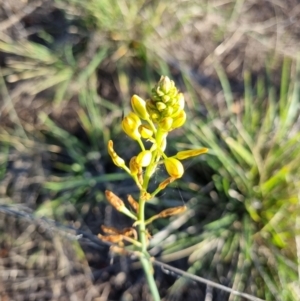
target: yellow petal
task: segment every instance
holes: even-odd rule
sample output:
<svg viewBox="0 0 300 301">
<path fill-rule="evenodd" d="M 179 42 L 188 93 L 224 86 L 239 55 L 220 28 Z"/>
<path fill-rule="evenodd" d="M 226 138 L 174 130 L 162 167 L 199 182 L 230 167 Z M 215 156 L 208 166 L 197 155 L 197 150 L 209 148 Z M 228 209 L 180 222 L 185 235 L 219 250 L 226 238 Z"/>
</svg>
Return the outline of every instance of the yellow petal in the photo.
<svg viewBox="0 0 300 301">
<path fill-rule="evenodd" d="M 185 123 L 186 119 L 186 114 L 183 110 L 178 114 L 179 115 L 175 117 L 173 121 L 172 128 L 173 129 L 180 127 Z"/>
<path fill-rule="evenodd" d="M 141 134 L 142 138 L 147 139 L 151 138 L 153 135 L 153 131 L 149 125 L 145 125 L 144 124 L 140 125 L 138 129 L 140 134 Z"/>
<path fill-rule="evenodd" d="M 183 160 L 192 157 L 200 155 L 208 152 L 208 148 L 199 148 L 201 149 L 189 150 L 181 151 L 177 153 L 174 157 L 180 160 Z"/>
<path fill-rule="evenodd" d="M 113 146 L 113 142 L 111 139 L 108 143 L 108 152 L 112 159 L 112 160 L 116 166 L 120 167 L 124 167 L 125 166 L 125 162 L 122 158 L 118 156 L 116 152 L 114 151 Z"/>
<path fill-rule="evenodd" d="M 138 128 L 141 124 L 141 121 L 139 117 L 135 113 L 131 112 L 122 120 L 122 127 L 125 133 L 130 137 L 135 140 L 141 139 L 140 138 L 140 134 L 138 130 Z"/>
<path fill-rule="evenodd" d="M 159 122 L 159 126 L 162 130 L 167 132 L 171 129 L 173 122 L 173 118 L 169 117 L 165 117 L 164 119 L 163 117 L 163 120 Z"/>
<path fill-rule="evenodd" d="M 149 115 L 146 108 L 146 103 L 142 98 L 137 95 L 133 95 L 131 99 L 131 104 L 134 111 L 141 119 L 145 120 L 149 118 Z"/>
<path fill-rule="evenodd" d="M 182 163 L 178 160 L 174 158 L 168 158 L 164 160 L 164 162 L 165 166 L 168 173 L 171 177 L 176 179 L 182 177 L 183 173 L 184 173 L 184 169 Z"/>
<path fill-rule="evenodd" d="M 136 161 L 139 166 L 146 167 L 150 164 L 152 158 L 152 154 L 151 151 L 147 150 L 145 151 L 143 151 L 139 153 L 136 159 Z"/>
</svg>

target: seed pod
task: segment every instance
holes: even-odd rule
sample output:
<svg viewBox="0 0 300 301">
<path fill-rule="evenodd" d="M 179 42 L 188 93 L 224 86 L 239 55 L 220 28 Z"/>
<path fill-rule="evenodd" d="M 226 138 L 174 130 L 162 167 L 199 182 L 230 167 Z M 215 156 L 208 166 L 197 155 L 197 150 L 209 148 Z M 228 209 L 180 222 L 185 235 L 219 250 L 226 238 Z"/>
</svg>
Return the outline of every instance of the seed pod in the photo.
<svg viewBox="0 0 300 301">
<path fill-rule="evenodd" d="M 114 243 L 118 243 L 121 247 L 121 244 L 123 247 L 124 243 L 121 241 L 123 240 L 123 236 L 121 235 L 112 235 L 104 236 L 100 234 L 98 234 L 98 238 L 102 240 L 103 241 Z"/>
<path fill-rule="evenodd" d="M 136 161 L 136 156 L 135 156 L 133 157 L 132 157 L 129 163 L 129 167 L 131 172 L 133 175 L 137 175 L 139 171 L 140 168 Z"/>
<path fill-rule="evenodd" d="M 117 229 L 113 227 L 109 227 L 104 225 L 101 226 L 103 232 L 106 234 L 120 234 L 120 231 Z"/>
<path fill-rule="evenodd" d="M 169 208 L 164 210 L 158 214 L 160 218 L 164 218 L 170 216 L 179 214 L 185 212 L 187 208 L 186 206 L 179 206 L 177 207 Z"/>
<path fill-rule="evenodd" d="M 128 228 L 126 228 L 121 231 L 120 234 L 126 237 L 137 239 L 138 238 L 137 236 L 137 232 L 134 228 L 130 227 Z"/>
<path fill-rule="evenodd" d="M 127 198 L 129 203 L 136 213 L 138 212 L 139 208 L 139 203 L 130 195 L 128 195 Z"/>
<path fill-rule="evenodd" d="M 106 189 L 105 194 L 107 199 L 110 204 L 118 211 L 122 212 L 125 207 L 125 205 L 123 201 L 116 195 L 111 191 L 107 190 Z"/>
<path fill-rule="evenodd" d="M 132 237 L 137 238 L 137 233 L 135 229 L 131 227 L 128 227 L 121 230 L 117 229 L 113 227 L 110 227 L 103 225 L 101 227 L 104 233 L 107 234 L 111 234 L 106 236 L 101 236 L 101 234 L 98 234 L 102 237 L 100 238 L 106 237 L 110 237 L 114 236 L 114 235 L 119 237 L 121 234 L 121 236 Z M 110 238 L 108 239 L 112 239 L 114 238 Z M 117 241 L 117 238 L 116 239 Z"/>
<path fill-rule="evenodd" d="M 106 190 L 105 193 L 106 197 L 109 202 L 117 211 L 121 212 L 134 220 L 138 219 L 137 218 L 136 215 L 131 212 L 131 211 L 127 209 L 123 201 L 117 196 L 112 192 L 108 190 Z"/>
<path fill-rule="evenodd" d="M 175 179 L 175 178 L 170 177 L 168 178 L 159 184 L 160 191 L 161 190 L 162 190 L 166 188 L 166 186 L 173 182 Z"/>
<path fill-rule="evenodd" d="M 113 146 L 113 142 L 111 139 L 108 143 L 108 152 L 111 157 L 112 160 L 116 166 L 121 167 L 121 168 L 125 166 L 125 162 L 122 158 L 118 156 L 116 152 L 114 151 Z"/>
</svg>

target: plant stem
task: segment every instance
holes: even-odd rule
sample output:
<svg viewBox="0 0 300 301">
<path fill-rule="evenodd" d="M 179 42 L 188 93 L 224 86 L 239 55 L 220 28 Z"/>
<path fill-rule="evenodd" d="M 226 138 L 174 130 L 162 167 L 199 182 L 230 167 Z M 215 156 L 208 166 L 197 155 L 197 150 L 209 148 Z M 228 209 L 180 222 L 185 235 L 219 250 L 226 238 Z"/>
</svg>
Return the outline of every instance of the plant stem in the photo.
<svg viewBox="0 0 300 301">
<path fill-rule="evenodd" d="M 154 301 L 159 301 L 161 300 L 159 294 L 157 286 L 155 282 L 154 275 L 154 270 L 153 266 L 151 262 L 144 254 L 148 254 L 147 251 L 147 239 L 146 235 L 145 214 L 145 200 L 144 200 L 140 198 L 139 205 L 138 219 L 139 223 L 139 240 L 141 244 L 141 253 L 140 260 L 143 267 L 144 273 L 146 277 L 149 287 L 152 296 Z"/>
</svg>

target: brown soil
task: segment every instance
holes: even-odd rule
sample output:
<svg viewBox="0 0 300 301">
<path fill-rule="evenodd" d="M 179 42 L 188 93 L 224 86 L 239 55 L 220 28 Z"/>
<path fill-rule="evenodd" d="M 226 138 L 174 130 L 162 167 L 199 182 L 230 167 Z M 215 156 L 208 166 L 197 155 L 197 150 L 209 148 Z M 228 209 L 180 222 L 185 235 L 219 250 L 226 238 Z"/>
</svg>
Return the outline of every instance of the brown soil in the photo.
<svg viewBox="0 0 300 301">
<path fill-rule="evenodd" d="M 51 156 L 47 148 L 55 146 L 43 145 L 34 134 L 29 145 L 23 145 L 17 138 L 14 143 L 15 149 L 9 153 L 9 163 L 0 184 L 0 285 L 0 300 L 127 300 L 151 300 L 141 270 L 137 267 L 136 260 L 129 257 L 113 257 L 108 246 L 96 238 L 100 225 L 121 217 L 115 216 L 110 207 L 102 204 L 83 207 L 80 213 L 71 211 L 65 214 L 64 224 L 35 216 L 34 211 L 39 204 L 49 201 L 52 196 L 43 190 L 42 184 L 46 181 L 53 169 Z M 214 67 L 217 62 L 224 67 L 235 93 L 243 95 L 243 71 L 250 68 L 255 77 L 263 72 L 266 61 L 272 58 L 275 81 L 281 79 L 277 70 L 282 54 L 294 58 L 299 49 L 300 35 L 300 5 L 297 0 L 280 1 L 247 0 L 241 7 L 237 7 L 233 15 L 230 1 L 214 1 L 214 10 L 191 20 L 182 30 L 183 39 L 174 41 L 170 39 L 159 54 L 169 65 L 175 78 L 181 83 L 181 71 L 190 74 L 199 90 L 200 100 L 214 99 L 221 89 Z M 43 127 L 38 115 L 41 111 L 49 115 L 55 124 L 85 141 L 84 132 L 78 120 L 79 100 L 75 97 L 68 101 L 64 101 L 58 108 L 48 101 L 53 98 L 53 90 L 48 90 L 35 95 L 31 95 L 32 81 L 6 82 L 8 91 L 2 90 L 0 98 L 0 127 L 7 138 L 20 123 L 30 133 L 42 131 Z M 68 36 L 66 32 L 66 20 L 53 1 L 1 0 L 0 5 L 0 40 L 15 40 L 28 39 L 40 42 L 33 32 L 41 28 L 49 30 L 58 42 L 84 43 L 82 36 Z M 105 62 L 98 72 L 99 94 L 118 103 L 122 98 L 113 62 Z M 168 296 L 163 300 L 202 300 L 205 288 L 191 281 L 177 296 Z M 169 288 L 178 276 L 166 273 L 157 268 L 156 275 L 162 296 L 166 296 Z M 84 68 L 95 52 L 91 41 L 87 46 L 86 55 L 79 64 Z M 0 51 L 0 67 L 7 67 L 14 56 Z M 129 67 L 133 81 L 139 69 L 139 63 Z M 104 161 L 100 167 L 105 173 L 110 167 Z M 219 294 L 218 300 L 226 300 L 227 295 Z M 177 264 L 182 268 L 187 268 L 184 260 Z M 13 107 L 7 104 L 8 94 Z M 9 205 L 11 199 L 15 205 Z M 127 225 L 125 219 L 122 224 Z"/>
</svg>

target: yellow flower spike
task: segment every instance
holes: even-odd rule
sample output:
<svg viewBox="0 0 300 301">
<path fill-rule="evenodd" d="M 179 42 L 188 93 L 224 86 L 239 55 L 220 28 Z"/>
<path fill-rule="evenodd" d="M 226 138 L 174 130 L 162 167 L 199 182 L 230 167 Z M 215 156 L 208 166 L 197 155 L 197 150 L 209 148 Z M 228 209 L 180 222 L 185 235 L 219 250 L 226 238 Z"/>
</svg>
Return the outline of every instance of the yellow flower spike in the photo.
<svg viewBox="0 0 300 301">
<path fill-rule="evenodd" d="M 171 177 L 172 178 L 177 179 L 181 177 L 182 177 L 183 173 L 184 173 L 184 169 L 182 163 L 178 160 L 174 158 L 170 157 L 172 158 L 166 158 L 164 161 L 165 166 L 168 173 Z"/>
<path fill-rule="evenodd" d="M 145 125 L 143 124 L 139 126 L 138 130 L 142 138 L 147 139 L 151 138 L 153 135 L 153 131 L 149 125 Z"/>
<path fill-rule="evenodd" d="M 181 111 L 179 115 L 175 118 L 174 118 L 172 126 L 172 130 L 173 129 L 180 127 L 185 123 L 186 119 L 186 113 L 183 111 Z"/>
<path fill-rule="evenodd" d="M 167 132 L 170 131 L 171 128 L 173 123 L 173 118 L 169 117 L 165 117 L 160 123 L 159 121 L 159 126 L 162 130 Z"/>
<path fill-rule="evenodd" d="M 204 154 L 208 152 L 208 148 L 199 148 L 201 149 L 189 150 L 181 151 L 177 153 L 174 157 L 175 158 L 179 160 L 183 160 L 191 157 L 198 156 L 202 154 Z"/>
<path fill-rule="evenodd" d="M 151 163 L 152 155 L 151 151 L 147 150 L 140 152 L 136 158 L 136 162 L 139 166 L 146 167 Z"/>
<path fill-rule="evenodd" d="M 123 168 L 125 167 L 125 162 L 122 158 L 118 156 L 116 152 L 114 151 L 113 146 L 113 142 L 111 139 L 108 143 L 108 152 L 111 157 L 112 160 L 116 166 Z"/>
<path fill-rule="evenodd" d="M 131 112 L 122 120 L 122 127 L 125 133 L 130 137 L 135 140 L 139 140 L 141 136 L 138 130 L 138 128 L 141 124 L 141 121 L 139 117 L 135 113 Z"/>
<path fill-rule="evenodd" d="M 141 119 L 146 120 L 149 118 L 149 115 L 146 108 L 146 103 L 142 98 L 137 95 L 133 95 L 131 99 L 131 104 L 134 111 Z"/>
</svg>

